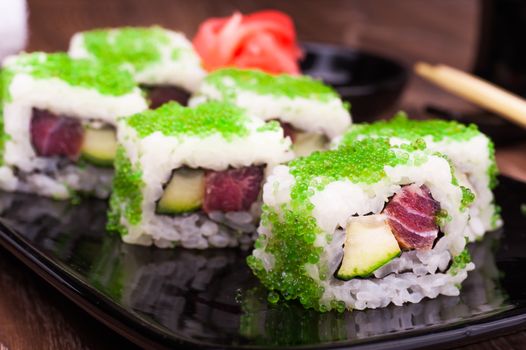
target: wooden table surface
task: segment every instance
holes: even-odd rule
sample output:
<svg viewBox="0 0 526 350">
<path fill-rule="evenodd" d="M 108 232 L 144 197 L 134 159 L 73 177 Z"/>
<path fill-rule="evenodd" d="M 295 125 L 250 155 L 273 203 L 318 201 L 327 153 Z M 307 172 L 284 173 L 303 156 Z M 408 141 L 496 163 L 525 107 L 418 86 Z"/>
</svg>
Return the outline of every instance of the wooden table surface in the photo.
<svg viewBox="0 0 526 350">
<path fill-rule="evenodd" d="M 237 9 L 248 12 L 264 8 L 276 8 L 286 11 L 294 17 L 300 39 L 326 41 L 351 45 L 393 57 L 407 64 L 420 60 L 447 63 L 463 69 L 471 69 L 476 53 L 480 5 L 478 0 L 406 0 L 395 3 L 389 0 L 366 1 L 362 0 L 296 1 L 265 0 L 249 1 L 228 1 L 200 0 L 186 1 L 154 0 L 148 1 L 130 0 L 97 1 L 91 0 L 29 0 L 30 15 L 29 22 L 31 31 L 27 50 L 65 50 L 70 36 L 76 31 L 101 26 L 162 24 L 167 27 L 179 29 L 192 36 L 198 24 L 205 17 L 226 15 Z M 55 290 L 4 250 L 0 249 L 0 349 L 97 349 L 133 348 L 132 344 L 102 325 Z M 398 106 L 418 114 L 429 101 L 458 111 L 472 111 L 476 108 L 412 76 L 408 88 Z M 498 165 L 503 173 L 526 181 L 526 143 L 497 150 Z M 467 349 L 526 349 L 526 330 L 462 348 Z"/>
</svg>

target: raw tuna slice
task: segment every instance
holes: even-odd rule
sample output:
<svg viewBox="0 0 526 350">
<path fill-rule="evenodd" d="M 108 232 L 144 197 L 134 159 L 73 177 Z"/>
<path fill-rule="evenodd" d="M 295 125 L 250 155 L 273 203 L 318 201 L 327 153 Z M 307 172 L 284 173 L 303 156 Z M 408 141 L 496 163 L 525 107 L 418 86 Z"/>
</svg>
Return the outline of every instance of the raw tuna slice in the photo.
<svg viewBox="0 0 526 350">
<path fill-rule="evenodd" d="M 164 104 L 168 102 L 175 101 L 183 105 L 187 105 L 188 100 L 190 96 L 189 93 L 177 87 L 171 86 L 157 86 L 153 87 L 148 87 L 148 94 L 150 101 L 150 107 L 153 109 L 157 108 Z"/>
<path fill-rule="evenodd" d="M 83 140 L 83 128 L 79 120 L 70 117 L 62 116 L 58 116 L 43 110 L 33 109 L 33 113 L 30 126 L 31 142 L 35 151 L 38 156 L 46 157 L 57 156 L 64 156 L 74 160 L 78 159 Z"/>
<path fill-rule="evenodd" d="M 256 201 L 260 191 L 263 178 L 263 167 L 252 166 L 254 167 L 248 167 L 236 169 L 229 169 L 225 171 L 218 172 L 210 171 L 205 174 L 205 194 L 203 210 L 208 213 L 212 211 L 220 211 L 224 212 L 249 210 L 252 204 Z"/>
<path fill-rule="evenodd" d="M 294 127 L 290 124 L 285 122 L 280 122 L 280 124 L 284 132 L 284 136 L 287 137 L 287 136 L 290 137 L 291 141 L 294 142 L 295 140 L 295 135 L 296 131 Z"/>
<path fill-rule="evenodd" d="M 384 210 L 388 217 L 388 222 L 401 248 L 406 249 L 420 249 L 427 250 L 431 249 L 438 234 L 438 227 L 435 221 L 437 213 L 440 209 L 440 204 L 432 198 L 430 191 L 426 186 L 417 186 L 413 184 L 402 188 L 400 192 L 393 196 L 386 206 Z"/>
</svg>

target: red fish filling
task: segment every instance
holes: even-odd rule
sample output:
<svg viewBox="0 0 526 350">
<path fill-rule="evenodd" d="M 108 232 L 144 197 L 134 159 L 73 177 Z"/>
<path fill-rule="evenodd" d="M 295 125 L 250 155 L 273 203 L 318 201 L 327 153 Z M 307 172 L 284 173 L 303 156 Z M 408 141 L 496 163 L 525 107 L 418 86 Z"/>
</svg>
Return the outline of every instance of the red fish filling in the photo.
<svg viewBox="0 0 526 350">
<path fill-rule="evenodd" d="M 220 211 L 224 212 L 235 211 L 244 211 L 249 210 L 251 206 L 257 199 L 259 195 L 263 178 L 263 167 L 252 166 L 236 169 L 229 169 L 221 172 L 207 171 L 205 178 L 205 194 L 203 210 L 208 213 L 212 211 Z"/>
<path fill-rule="evenodd" d="M 202 209 L 206 213 L 217 211 L 225 212 L 248 211 L 259 196 L 263 179 L 264 166 L 252 166 L 222 171 L 200 170 L 183 168 L 174 171 L 171 178 L 164 188 L 164 193 L 157 203 L 156 212 L 162 214 L 178 214 Z"/>
<path fill-rule="evenodd" d="M 438 235 L 439 229 L 436 223 L 436 217 L 440 209 L 440 204 L 432 198 L 430 190 L 424 185 L 419 187 L 413 184 L 413 185 L 404 186 L 398 193 L 394 195 L 385 207 L 384 212 L 388 218 L 388 223 L 393 233 L 401 248 L 408 250 L 412 249 L 427 250 L 431 249 Z"/>
<path fill-rule="evenodd" d="M 296 134 L 298 131 L 298 130 L 294 128 L 291 124 L 284 122 L 279 121 L 280 124 L 283 130 L 284 134 L 285 137 L 289 137 L 294 144 L 296 138 Z"/>
<path fill-rule="evenodd" d="M 150 108 L 155 109 L 168 102 L 176 101 L 182 105 L 187 105 L 190 95 L 188 92 L 180 88 L 173 86 L 166 86 L 160 85 L 158 86 L 152 86 L 144 87 L 148 93 L 148 95 L 150 102 Z"/>
<path fill-rule="evenodd" d="M 82 147 L 84 131 L 83 127 L 79 120 L 71 117 L 53 114 L 47 111 L 37 109 L 33 109 L 30 127 L 31 142 L 37 155 L 43 157 L 62 156 L 74 160 L 78 159 Z"/>
</svg>

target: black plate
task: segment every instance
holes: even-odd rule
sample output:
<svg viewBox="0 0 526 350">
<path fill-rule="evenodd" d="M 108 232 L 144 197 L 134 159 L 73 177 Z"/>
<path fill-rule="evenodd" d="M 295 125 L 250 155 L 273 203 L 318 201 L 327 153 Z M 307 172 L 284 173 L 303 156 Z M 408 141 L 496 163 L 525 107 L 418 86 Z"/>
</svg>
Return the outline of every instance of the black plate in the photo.
<svg viewBox="0 0 526 350">
<path fill-rule="evenodd" d="M 229 249 L 222 250 L 196 251 L 180 249 L 165 250 L 121 244 L 119 237 L 107 235 L 104 230 L 106 202 L 89 199 L 77 206 L 28 195 L 16 194 L 0 194 L 0 204 L 5 208 L 0 227 L 0 243 L 68 297 L 103 322 L 140 345 L 163 347 L 186 346 L 247 348 L 296 346 L 307 348 L 333 348 L 354 345 L 364 349 L 403 349 L 472 342 L 526 325 L 526 290 L 523 285 L 526 268 L 526 218 L 521 211 L 526 184 L 502 177 L 497 193 L 498 202 L 503 206 L 504 229 L 490 234 L 482 241 L 469 247 L 479 268 L 471 274 L 458 297 L 442 297 L 400 307 L 390 306 L 383 309 L 338 313 L 320 313 L 304 309 L 294 301 L 271 306 L 266 301 L 266 293 L 245 265 L 246 252 Z"/>
<path fill-rule="evenodd" d="M 302 43 L 305 55 L 301 65 L 303 73 L 319 78 L 336 89 L 343 99 L 351 103 L 351 110 L 354 122 L 368 121 L 386 111 L 394 105 L 403 91 L 408 79 L 408 71 L 403 65 L 391 59 L 348 47 L 319 43 Z"/>
</svg>

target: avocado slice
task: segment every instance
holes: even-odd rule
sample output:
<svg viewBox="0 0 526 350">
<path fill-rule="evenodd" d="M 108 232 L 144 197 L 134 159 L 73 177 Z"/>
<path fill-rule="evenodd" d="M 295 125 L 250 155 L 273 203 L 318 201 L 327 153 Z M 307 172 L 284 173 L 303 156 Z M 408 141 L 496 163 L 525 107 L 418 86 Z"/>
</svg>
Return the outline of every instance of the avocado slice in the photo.
<svg viewBox="0 0 526 350">
<path fill-rule="evenodd" d="M 112 128 L 103 128 L 97 129 L 88 127 L 84 129 L 84 137 L 81 152 L 82 157 L 89 162 L 95 165 L 103 167 L 112 167 L 117 147 L 116 131 Z"/>
<path fill-rule="evenodd" d="M 296 156 L 306 156 L 316 151 L 325 150 L 328 142 L 327 136 L 320 134 L 316 133 L 304 132 L 295 132 L 294 137 L 294 142 L 292 146 L 293 151 Z"/>
<path fill-rule="evenodd" d="M 344 255 L 342 263 L 336 275 L 337 278 L 344 280 L 349 280 L 356 277 L 368 277 L 376 270 L 401 254 L 401 250 L 387 222 L 386 216 L 381 214 L 351 218 L 346 228 L 346 240 L 344 246 Z"/>
<path fill-rule="evenodd" d="M 178 214 L 195 210 L 201 207 L 204 199 L 205 189 L 205 171 L 185 168 L 174 171 L 170 180 L 165 188 L 164 193 L 158 202 L 156 212 L 159 214 Z"/>
</svg>

